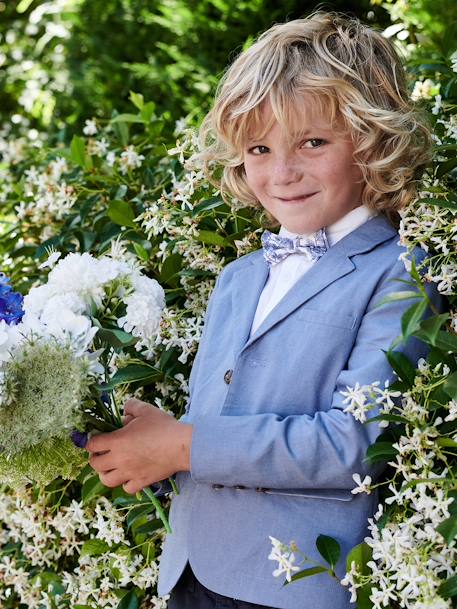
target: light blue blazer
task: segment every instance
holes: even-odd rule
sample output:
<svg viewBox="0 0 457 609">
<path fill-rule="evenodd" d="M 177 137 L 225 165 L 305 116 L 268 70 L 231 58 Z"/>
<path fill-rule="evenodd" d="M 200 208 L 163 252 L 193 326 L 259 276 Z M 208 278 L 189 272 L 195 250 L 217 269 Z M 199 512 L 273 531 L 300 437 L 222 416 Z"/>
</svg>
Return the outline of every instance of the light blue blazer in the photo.
<svg viewBox="0 0 457 609">
<path fill-rule="evenodd" d="M 188 560 L 197 578 L 204 586 L 225 596 L 282 609 L 351 609 L 349 591 L 324 573 L 283 586 L 284 578 L 271 575 L 278 564 L 268 559 L 271 548 L 269 535 L 287 543 L 293 540 L 308 557 L 321 561 L 314 542 L 319 534 L 331 535 L 342 545 L 342 557 L 335 572 L 343 578 L 346 553 L 367 536 L 367 520 L 377 509 L 377 493 L 354 495 L 352 473 L 378 475 L 380 470 L 364 463 L 365 452 L 381 431 L 377 424 L 362 425 L 346 412 L 341 389 L 394 378 L 384 353 L 400 332 L 400 317 L 412 301 L 400 301 L 376 307 L 385 296 L 406 287 L 393 279 L 410 279 L 398 255 L 405 250 L 398 245 L 398 234 L 383 214 L 373 218 L 340 240 L 299 280 L 269 314 L 252 337 L 248 339 L 256 307 L 269 272 L 261 249 L 228 264 L 218 279 L 207 310 L 203 335 L 191 374 L 189 409 L 183 420 L 194 424 L 191 452 L 191 473 L 177 473 L 178 495 L 173 498 L 170 515 L 172 533 L 166 539 L 160 565 L 159 594 L 169 593 L 179 578 Z M 399 348 L 415 362 L 427 353 L 424 345 L 415 340 Z M 430 295 L 438 308 L 442 308 L 435 290 L 430 287 Z"/>
</svg>

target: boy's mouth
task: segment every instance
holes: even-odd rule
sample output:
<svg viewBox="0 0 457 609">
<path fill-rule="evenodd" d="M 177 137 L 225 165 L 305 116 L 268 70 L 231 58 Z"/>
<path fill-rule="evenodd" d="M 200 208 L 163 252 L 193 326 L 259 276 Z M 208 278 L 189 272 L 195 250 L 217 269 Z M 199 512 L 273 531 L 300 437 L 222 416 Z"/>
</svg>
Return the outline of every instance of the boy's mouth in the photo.
<svg viewBox="0 0 457 609">
<path fill-rule="evenodd" d="M 316 192 L 312 193 L 306 194 L 295 196 L 297 197 L 276 197 L 280 202 L 285 203 L 300 203 L 308 199 L 318 193 Z"/>
</svg>

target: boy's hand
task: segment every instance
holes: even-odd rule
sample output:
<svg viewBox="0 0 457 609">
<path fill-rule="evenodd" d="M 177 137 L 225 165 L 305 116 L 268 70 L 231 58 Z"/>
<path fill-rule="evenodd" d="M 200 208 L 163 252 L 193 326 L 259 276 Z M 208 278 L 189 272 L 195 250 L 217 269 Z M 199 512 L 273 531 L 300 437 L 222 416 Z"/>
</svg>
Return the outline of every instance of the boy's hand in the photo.
<svg viewBox="0 0 457 609">
<path fill-rule="evenodd" d="M 110 488 L 122 485 L 127 493 L 134 494 L 151 484 L 167 478 L 179 471 L 190 471 L 190 450 L 192 435 L 192 425 L 178 422 L 173 416 L 155 407 L 136 399 L 131 399 L 126 402 L 125 409 L 124 428 L 92 437 L 85 448 L 91 453 L 90 464 L 100 475 L 101 482 Z"/>
</svg>

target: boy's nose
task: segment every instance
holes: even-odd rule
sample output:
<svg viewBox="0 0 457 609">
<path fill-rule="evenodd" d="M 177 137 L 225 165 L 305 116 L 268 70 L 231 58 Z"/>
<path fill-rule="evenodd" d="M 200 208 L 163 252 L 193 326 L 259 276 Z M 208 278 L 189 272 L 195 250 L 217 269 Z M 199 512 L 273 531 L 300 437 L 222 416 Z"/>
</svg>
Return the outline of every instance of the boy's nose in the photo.
<svg viewBox="0 0 457 609">
<path fill-rule="evenodd" d="M 301 171 L 299 167 L 294 163 L 293 159 L 287 158 L 282 159 L 284 160 L 278 160 L 273 167 L 272 177 L 274 185 L 285 185 L 293 183 L 300 181 L 301 177 Z"/>
</svg>

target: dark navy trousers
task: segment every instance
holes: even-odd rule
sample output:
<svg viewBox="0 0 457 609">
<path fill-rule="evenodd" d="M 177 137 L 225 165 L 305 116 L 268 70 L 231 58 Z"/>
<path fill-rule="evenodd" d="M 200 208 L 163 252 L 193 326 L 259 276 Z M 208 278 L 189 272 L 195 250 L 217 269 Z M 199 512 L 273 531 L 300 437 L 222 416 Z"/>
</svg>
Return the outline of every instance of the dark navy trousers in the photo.
<svg viewBox="0 0 457 609">
<path fill-rule="evenodd" d="M 229 598 L 211 591 L 202 585 L 195 577 L 189 563 L 188 564 L 181 577 L 172 591 L 167 605 L 168 609 L 274 609 L 274 608 Z"/>
</svg>

